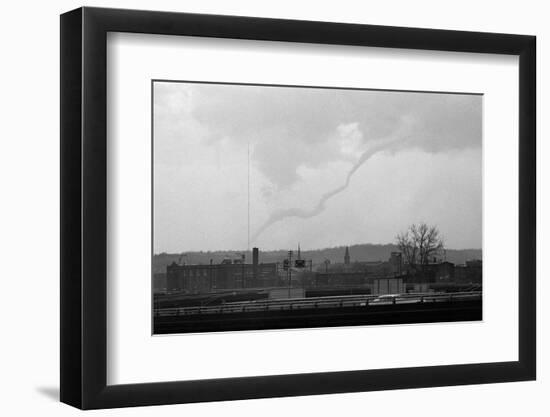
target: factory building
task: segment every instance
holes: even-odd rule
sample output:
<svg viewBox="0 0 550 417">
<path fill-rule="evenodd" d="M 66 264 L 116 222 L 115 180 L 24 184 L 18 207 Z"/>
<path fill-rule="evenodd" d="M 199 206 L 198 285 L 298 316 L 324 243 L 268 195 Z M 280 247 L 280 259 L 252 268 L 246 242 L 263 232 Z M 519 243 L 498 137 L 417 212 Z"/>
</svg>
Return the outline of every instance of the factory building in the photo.
<svg viewBox="0 0 550 417">
<path fill-rule="evenodd" d="M 370 276 L 363 272 L 336 272 L 318 273 L 314 277 L 315 281 L 309 288 L 310 292 L 313 288 L 319 289 L 326 288 L 339 289 L 348 288 L 362 288 L 366 290 L 371 294 L 380 294 L 401 293 L 406 292 L 406 289 L 403 277 L 397 276 Z"/>
<path fill-rule="evenodd" d="M 417 265 L 414 270 L 411 269 L 407 271 L 408 277 L 407 281 L 410 283 L 433 283 L 441 281 L 449 282 L 454 280 L 455 270 L 455 266 L 453 263 L 445 261 L 441 262 L 434 261 L 423 265 Z M 408 270 L 407 265 L 405 265 L 405 270 Z"/>
<path fill-rule="evenodd" d="M 312 277 L 313 279 L 312 286 L 316 287 L 320 287 L 347 286 L 359 286 L 363 285 L 367 283 L 367 277 L 365 272 L 347 272 L 343 271 L 339 272 L 338 271 L 334 272 L 318 272 Z"/>
<path fill-rule="evenodd" d="M 153 276 L 153 289 L 154 293 L 161 293 L 165 292 L 167 287 L 167 283 L 166 274 L 164 273 L 154 273 Z"/>
<path fill-rule="evenodd" d="M 388 262 L 389 264 L 390 273 L 396 275 L 401 275 L 403 272 L 403 264 L 402 253 L 400 252 L 391 252 L 390 257 Z"/>
<path fill-rule="evenodd" d="M 454 280 L 457 282 L 482 284 L 482 260 L 469 260 L 471 261 L 466 261 L 465 265 L 456 265 L 454 269 Z"/>
<path fill-rule="evenodd" d="M 174 262 L 166 267 L 167 287 L 168 291 L 180 291 L 192 294 L 215 292 L 233 289 L 262 288 L 279 285 L 277 263 L 259 263 L 259 248 L 253 248 L 252 264 L 245 263 L 244 259 L 227 259 L 218 264 L 178 264 Z"/>
<path fill-rule="evenodd" d="M 392 252 L 388 261 L 359 261 L 351 262 L 349 247 L 345 247 L 344 262 L 329 266 L 325 264 L 325 270 L 318 270 L 311 278 L 308 283 L 309 291 L 316 289 L 327 289 L 361 288 L 372 294 L 379 294 L 398 293 L 405 292 L 404 271 L 402 256 L 400 252 Z"/>
<path fill-rule="evenodd" d="M 402 277 L 387 277 L 385 278 L 376 278 L 372 280 L 371 291 L 372 294 L 382 295 L 385 294 L 397 294 L 406 293 L 406 285 Z"/>
</svg>

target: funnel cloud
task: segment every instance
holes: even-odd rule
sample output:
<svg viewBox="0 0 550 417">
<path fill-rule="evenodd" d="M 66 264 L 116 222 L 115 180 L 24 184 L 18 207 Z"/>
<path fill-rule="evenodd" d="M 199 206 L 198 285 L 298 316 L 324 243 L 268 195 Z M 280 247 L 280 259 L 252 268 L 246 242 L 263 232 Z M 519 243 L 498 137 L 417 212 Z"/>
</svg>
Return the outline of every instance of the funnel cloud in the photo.
<svg viewBox="0 0 550 417">
<path fill-rule="evenodd" d="M 355 172 L 376 153 L 388 148 L 388 147 L 394 141 L 387 141 L 370 147 L 368 150 L 364 151 L 348 172 L 344 184 L 323 194 L 313 209 L 306 210 L 308 209 L 295 208 L 285 209 L 273 212 L 267 220 L 255 233 L 252 238 L 252 242 L 255 242 L 260 235 L 267 229 L 275 223 L 285 220 L 286 218 L 295 217 L 305 219 L 313 217 L 318 215 L 324 211 L 326 207 L 326 203 L 331 199 L 347 189 Z"/>
</svg>

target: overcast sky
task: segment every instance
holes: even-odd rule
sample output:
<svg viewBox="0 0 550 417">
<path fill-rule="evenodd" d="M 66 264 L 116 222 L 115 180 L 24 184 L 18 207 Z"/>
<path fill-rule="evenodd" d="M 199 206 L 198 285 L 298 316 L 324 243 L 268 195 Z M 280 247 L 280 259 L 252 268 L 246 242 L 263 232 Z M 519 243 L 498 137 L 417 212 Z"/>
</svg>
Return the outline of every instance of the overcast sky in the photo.
<svg viewBox="0 0 550 417">
<path fill-rule="evenodd" d="M 154 252 L 180 252 L 198 250 L 242 250 L 248 247 L 248 203 L 250 199 L 250 245 L 266 250 L 295 248 L 299 242 L 303 250 L 361 243 L 393 243 L 396 235 L 410 224 L 422 221 L 439 226 L 448 248 L 481 248 L 482 194 L 482 96 L 469 95 L 185 83 L 154 82 Z"/>
</svg>

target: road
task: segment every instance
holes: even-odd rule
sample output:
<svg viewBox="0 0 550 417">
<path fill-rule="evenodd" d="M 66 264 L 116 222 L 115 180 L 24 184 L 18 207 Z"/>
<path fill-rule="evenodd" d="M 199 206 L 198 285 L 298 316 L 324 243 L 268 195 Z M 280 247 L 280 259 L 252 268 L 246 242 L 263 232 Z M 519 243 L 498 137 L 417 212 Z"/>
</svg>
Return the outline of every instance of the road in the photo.
<svg viewBox="0 0 550 417">
<path fill-rule="evenodd" d="M 390 302 L 375 302 L 372 297 L 366 301 L 350 300 L 340 296 L 338 300 L 318 300 L 315 307 L 315 301 L 303 300 L 273 300 L 269 303 L 229 303 L 223 306 L 209 307 L 197 308 L 190 314 L 190 310 L 157 311 L 154 317 L 154 334 L 221 331 L 324 327 L 362 325 L 419 323 L 465 321 L 482 320 L 482 304 L 481 295 L 457 297 L 447 297 L 437 296 L 404 297 Z"/>
<path fill-rule="evenodd" d="M 327 308 L 364 307 L 379 305 L 434 303 L 481 299 L 481 292 L 467 292 L 463 293 L 432 293 L 410 294 L 376 295 L 355 295 L 333 296 L 301 298 L 269 299 L 264 299 L 230 302 L 221 304 L 163 308 L 155 309 L 155 316 L 161 317 L 170 316 L 180 316 L 200 314 L 223 314 L 268 311 L 297 310 Z"/>
</svg>

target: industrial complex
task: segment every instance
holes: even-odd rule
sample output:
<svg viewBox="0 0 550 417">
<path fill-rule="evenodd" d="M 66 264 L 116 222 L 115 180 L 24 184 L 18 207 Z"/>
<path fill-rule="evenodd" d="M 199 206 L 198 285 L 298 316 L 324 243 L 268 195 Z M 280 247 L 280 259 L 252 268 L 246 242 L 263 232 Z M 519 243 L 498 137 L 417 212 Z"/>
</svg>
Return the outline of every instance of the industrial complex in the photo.
<svg viewBox="0 0 550 417">
<path fill-rule="evenodd" d="M 275 290 L 282 288 L 302 289 L 304 295 L 321 291 L 337 293 L 352 290 L 370 294 L 389 294 L 419 292 L 425 292 L 443 289 L 447 291 L 454 286 L 458 288 L 465 285 L 480 287 L 482 280 L 482 260 L 467 261 L 464 265 L 456 265 L 445 260 L 434 258 L 432 262 L 413 268 L 404 262 L 400 252 L 392 252 L 387 261 L 352 261 L 349 247 L 346 247 L 340 262 L 325 261 L 322 265 L 314 265 L 310 260 L 302 259 L 299 249 L 295 258 L 293 252 L 289 251 L 287 257 L 277 262 L 261 263 L 259 248 L 252 248 L 252 263 L 247 263 L 244 254 L 240 257 L 228 258 L 218 263 L 198 264 L 178 263 L 174 262 L 166 267 L 165 280 L 161 273 L 156 278 L 159 282 L 156 286 L 157 292 L 172 293 L 199 294 L 256 289 L 271 290 L 279 297 L 284 297 L 285 292 Z"/>
</svg>

